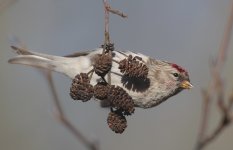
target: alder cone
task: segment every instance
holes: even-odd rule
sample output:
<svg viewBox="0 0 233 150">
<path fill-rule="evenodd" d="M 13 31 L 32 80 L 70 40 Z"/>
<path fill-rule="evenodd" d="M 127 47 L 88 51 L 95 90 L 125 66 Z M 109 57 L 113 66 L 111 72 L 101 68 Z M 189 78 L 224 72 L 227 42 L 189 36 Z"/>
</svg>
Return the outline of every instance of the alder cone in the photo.
<svg viewBox="0 0 233 150">
<path fill-rule="evenodd" d="M 133 113 L 135 109 L 134 107 L 134 103 L 131 96 L 129 96 L 129 94 L 122 88 L 118 86 L 111 85 L 109 91 L 108 96 L 107 98 L 111 105 L 113 107 L 117 109 L 121 109 L 120 110 L 124 111 L 125 114 L 129 115 Z"/>
<path fill-rule="evenodd" d="M 87 74 L 85 73 L 81 73 L 77 75 L 76 75 L 72 82 L 70 90 L 70 95 L 73 100 L 80 100 L 84 102 L 88 101 L 89 100 L 93 97 L 94 92 L 93 87 L 90 83 L 90 81 Z"/>
<path fill-rule="evenodd" d="M 109 88 L 109 85 L 105 82 L 98 82 L 94 87 L 94 97 L 100 100 L 104 100 L 107 99 L 108 92 Z"/>
<path fill-rule="evenodd" d="M 142 78 L 147 78 L 148 72 L 149 70 L 147 66 L 141 62 L 139 61 L 142 61 L 142 58 L 137 56 L 136 55 L 133 59 L 132 55 L 129 55 L 128 58 L 126 58 L 122 60 L 119 62 L 119 66 L 120 72 L 127 76 L 131 77 Z"/>
<path fill-rule="evenodd" d="M 108 116 L 107 121 L 109 128 L 116 133 L 120 133 L 120 134 L 124 132 L 124 131 L 127 126 L 127 121 L 125 117 L 120 111 L 112 111 L 114 112 L 110 112 Z"/>
<path fill-rule="evenodd" d="M 99 76 L 104 77 L 110 70 L 112 66 L 112 60 L 111 56 L 110 56 L 107 54 L 97 54 L 97 56 L 96 56 L 94 65 L 93 65 L 95 73 Z"/>
</svg>

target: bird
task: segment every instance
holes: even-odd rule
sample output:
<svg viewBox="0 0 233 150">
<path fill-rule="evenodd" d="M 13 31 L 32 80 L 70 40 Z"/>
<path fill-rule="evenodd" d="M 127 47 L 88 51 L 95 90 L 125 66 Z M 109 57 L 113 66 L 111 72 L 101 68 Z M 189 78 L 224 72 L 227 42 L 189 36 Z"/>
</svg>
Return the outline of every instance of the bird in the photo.
<svg viewBox="0 0 233 150">
<path fill-rule="evenodd" d="M 179 93 L 185 89 L 191 89 L 193 86 L 190 81 L 188 72 L 183 68 L 175 63 L 172 63 L 147 56 L 143 54 L 125 50 L 113 50 L 112 53 L 112 60 L 113 58 L 112 66 L 110 71 L 111 77 L 111 84 L 118 86 L 122 88 L 132 97 L 135 107 L 143 108 L 145 109 L 154 107 L 160 104 L 168 99 L 173 96 Z M 17 64 L 26 65 L 34 67 L 46 69 L 52 71 L 61 73 L 65 75 L 71 79 L 74 79 L 77 74 L 89 72 L 93 68 L 95 57 L 103 52 L 103 48 L 98 48 L 81 52 L 77 52 L 73 54 L 64 56 L 59 56 L 51 55 L 30 51 L 24 48 L 16 46 L 10 46 L 18 55 L 11 58 L 7 61 L 11 64 Z M 147 79 L 133 78 L 126 76 L 119 70 L 117 62 L 118 62 L 128 57 L 130 55 L 136 57 L 140 57 L 148 69 Z M 90 83 L 94 85 L 102 79 L 95 73 L 93 73 Z"/>
</svg>

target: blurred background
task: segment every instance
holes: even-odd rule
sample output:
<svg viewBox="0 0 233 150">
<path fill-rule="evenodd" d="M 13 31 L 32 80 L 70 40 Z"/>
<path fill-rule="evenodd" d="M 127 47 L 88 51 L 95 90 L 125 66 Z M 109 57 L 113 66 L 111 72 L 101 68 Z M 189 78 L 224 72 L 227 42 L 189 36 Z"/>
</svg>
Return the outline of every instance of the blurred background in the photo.
<svg viewBox="0 0 233 150">
<path fill-rule="evenodd" d="M 94 101 L 86 103 L 74 101 L 69 97 L 70 79 L 60 74 L 54 73 L 55 84 L 62 104 L 69 119 L 81 131 L 91 140 L 99 140 L 101 150 L 117 150 L 121 149 L 128 150 L 146 149 L 169 150 L 189 150 L 195 148 L 201 117 L 202 96 L 200 90 L 208 86 L 210 78 L 209 67 L 210 58 L 216 55 L 222 38 L 224 29 L 229 12 L 230 0 L 136 0 L 132 1 L 122 0 L 110 1 L 111 7 L 124 11 L 128 16 L 127 20 L 114 15 L 110 15 L 110 32 L 111 40 L 118 48 L 140 52 L 155 58 L 177 63 L 188 70 L 194 88 L 183 92 L 154 108 L 146 110 L 137 108 L 134 115 L 128 118 L 128 127 L 122 135 L 116 134 L 109 129 L 106 120 L 109 110 L 100 108 L 98 103 Z M 61 150 L 65 149 L 74 150 L 87 149 L 75 137 L 54 118 L 54 108 L 46 81 L 36 69 L 29 67 L 17 65 L 11 65 L 7 63 L 8 59 L 16 55 L 10 49 L 9 37 L 16 36 L 31 50 L 43 53 L 59 55 L 64 55 L 83 50 L 92 49 L 100 46 L 104 39 L 104 17 L 102 0 L 13 0 L 8 5 L 5 0 L 0 0 L 0 17 L 0 125 L 0 150 Z M 206 150 L 229 150 L 233 148 L 233 126 L 229 126 Z M 229 48 L 228 58 L 224 71 L 226 95 L 230 94 L 233 89 L 233 71 L 232 67 L 233 61 L 233 38 Z M 220 118 L 219 111 L 215 104 L 211 110 L 210 123 L 208 127 L 209 131 L 215 128 Z"/>
</svg>

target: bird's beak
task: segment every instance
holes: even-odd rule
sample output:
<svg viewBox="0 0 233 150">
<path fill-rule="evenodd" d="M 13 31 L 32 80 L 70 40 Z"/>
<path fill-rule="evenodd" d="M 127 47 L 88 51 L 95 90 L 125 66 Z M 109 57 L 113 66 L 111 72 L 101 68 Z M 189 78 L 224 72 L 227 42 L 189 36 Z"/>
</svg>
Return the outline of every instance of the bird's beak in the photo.
<svg viewBox="0 0 233 150">
<path fill-rule="evenodd" d="M 191 89 L 193 86 L 189 81 L 185 80 L 181 82 L 180 87 L 184 89 Z"/>
</svg>

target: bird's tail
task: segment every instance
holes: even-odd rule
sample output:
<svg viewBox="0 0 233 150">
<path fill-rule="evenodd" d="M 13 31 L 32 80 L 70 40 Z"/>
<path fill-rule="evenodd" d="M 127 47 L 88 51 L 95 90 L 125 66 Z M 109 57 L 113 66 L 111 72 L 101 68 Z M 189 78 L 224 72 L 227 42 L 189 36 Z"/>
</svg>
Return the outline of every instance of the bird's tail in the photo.
<svg viewBox="0 0 233 150">
<path fill-rule="evenodd" d="M 11 47 L 18 55 L 10 59 L 9 60 L 8 62 L 12 64 L 20 64 L 27 65 L 35 67 L 47 69 L 53 71 L 59 72 L 64 74 L 72 78 L 81 71 L 82 71 L 83 68 L 79 68 L 83 65 L 80 65 L 80 60 L 78 59 L 64 57 L 58 56 L 50 55 L 34 52 L 29 51 L 23 48 L 20 48 L 15 46 L 11 46 Z M 75 64 L 76 66 L 74 69 L 72 68 Z"/>
<path fill-rule="evenodd" d="M 50 59 L 48 54 L 47 57 L 45 57 L 46 55 L 38 53 L 31 52 L 23 48 L 20 48 L 15 46 L 11 46 L 11 47 L 18 55 L 8 60 L 9 63 L 14 64 L 20 64 L 27 65 L 35 67 L 43 68 L 47 69 L 51 68 L 51 57 Z"/>
</svg>

